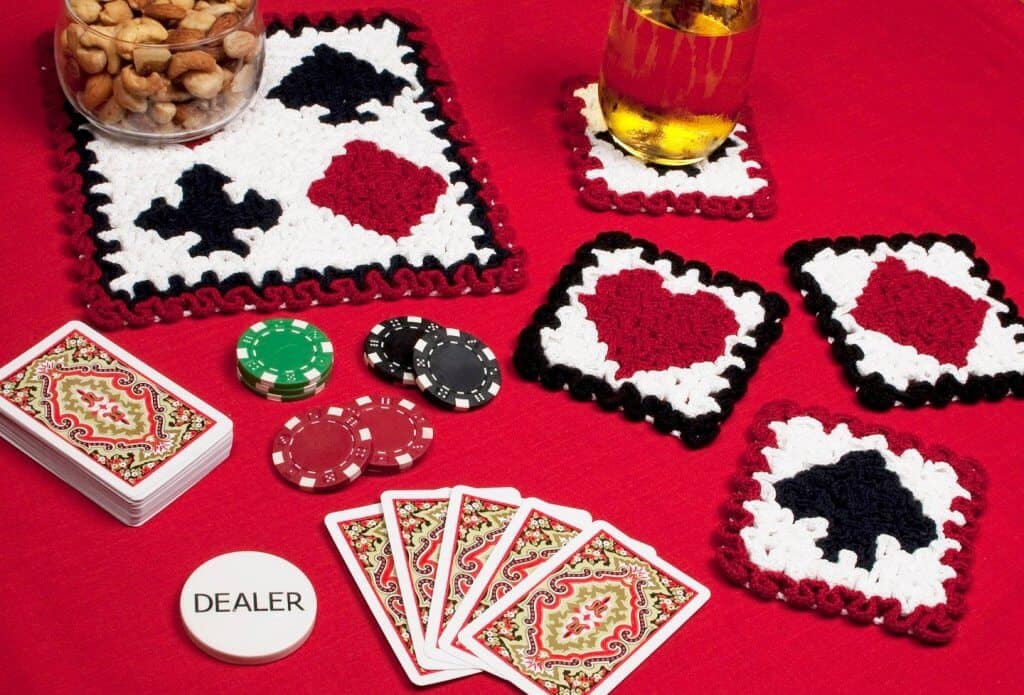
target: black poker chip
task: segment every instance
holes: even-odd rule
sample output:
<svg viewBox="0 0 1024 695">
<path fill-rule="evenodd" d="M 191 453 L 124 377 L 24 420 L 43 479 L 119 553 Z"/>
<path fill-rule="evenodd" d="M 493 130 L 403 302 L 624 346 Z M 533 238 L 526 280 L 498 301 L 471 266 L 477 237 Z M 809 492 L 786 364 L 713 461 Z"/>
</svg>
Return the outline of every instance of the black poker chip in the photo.
<svg viewBox="0 0 1024 695">
<path fill-rule="evenodd" d="M 364 358 L 367 365 L 373 370 L 384 377 L 410 385 L 415 384 L 416 378 L 413 367 L 413 348 L 418 339 L 426 332 L 442 329 L 439 325 L 429 320 L 416 316 L 392 317 L 372 327 L 364 343 Z"/>
<path fill-rule="evenodd" d="M 424 333 L 413 347 L 413 365 L 416 377 L 415 382 L 418 388 L 439 403 L 461 411 L 483 406 L 492 400 L 499 393 L 501 382 L 501 370 L 494 353 L 476 337 L 456 329 L 445 328 Z"/>
</svg>

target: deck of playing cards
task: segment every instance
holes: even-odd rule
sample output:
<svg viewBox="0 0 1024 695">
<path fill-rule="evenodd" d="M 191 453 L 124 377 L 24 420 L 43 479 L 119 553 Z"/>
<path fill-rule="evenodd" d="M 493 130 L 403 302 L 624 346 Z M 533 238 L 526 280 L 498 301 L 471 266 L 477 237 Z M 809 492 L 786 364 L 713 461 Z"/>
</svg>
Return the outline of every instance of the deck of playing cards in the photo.
<svg viewBox="0 0 1024 695">
<path fill-rule="evenodd" d="M 232 443 L 233 424 L 227 417 L 80 322 L 68 323 L 0 370 L 0 436 L 127 525 L 141 525 L 191 487 L 228 456 Z"/>
<path fill-rule="evenodd" d="M 512 488 L 457 488 L 385 492 L 380 503 L 330 514 L 324 519 L 333 541 L 408 678 L 416 685 L 429 685 L 486 671 L 530 693 L 578 692 L 599 695 L 611 691 L 706 602 L 710 594 L 705 587 L 660 559 L 654 549 L 635 541 L 605 522 L 594 522 L 587 512 L 521 496 Z"/>
</svg>

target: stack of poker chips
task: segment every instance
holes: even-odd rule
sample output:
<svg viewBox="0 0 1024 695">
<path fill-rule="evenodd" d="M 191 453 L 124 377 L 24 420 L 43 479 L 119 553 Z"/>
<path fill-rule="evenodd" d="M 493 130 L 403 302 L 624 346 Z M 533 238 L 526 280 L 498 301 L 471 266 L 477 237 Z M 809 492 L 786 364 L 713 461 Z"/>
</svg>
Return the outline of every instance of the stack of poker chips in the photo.
<svg viewBox="0 0 1024 695">
<path fill-rule="evenodd" d="M 329 339 L 319 328 L 299 319 L 270 319 L 253 324 L 240 337 L 236 347 L 237 375 L 241 383 L 254 392 L 269 400 L 283 402 L 296 401 L 313 396 L 321 392 L 330 376 L 334 361 L 333 347 Z"/>
<path fill-rule="evenodd" d="M 364 356 L 366 364 L 376 373 L 384 378 L 410 386 L 415 385 L 436 404 L 458 411 L 465 411 L 485 405 L 495 398 L 501 387 L 501 370 L 493 351 L 475 336 L 457 329 L 448 328 L 417 316 L 393 317 L 376 325 L 372 328 L 364 343 Z"/>
<path fill-rule="evenodd" d="M 272 462 L 277 473 L 286 481 L 307 492 L 330 492 L 349 485 L 364 473 L 389 474 L 407 470 L 423 457 L 432 443 L 434 432 L 429 420 L 412 401 L 384 395 L 366 395 L 353 399 L 349 404 L 312 408 L 289 419 L 275 436 L 272 445 Z"/>
</svg>

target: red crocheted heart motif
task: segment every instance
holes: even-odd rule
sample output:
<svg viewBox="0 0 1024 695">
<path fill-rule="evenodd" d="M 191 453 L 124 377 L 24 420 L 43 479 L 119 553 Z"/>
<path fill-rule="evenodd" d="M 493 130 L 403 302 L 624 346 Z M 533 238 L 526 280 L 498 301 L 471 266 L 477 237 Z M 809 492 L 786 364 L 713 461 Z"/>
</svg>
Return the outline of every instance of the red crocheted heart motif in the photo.
<svg viewBox="0 0 1024 695">
<path fill-rule="evenodd" d="M 354 141 L 346 144 L 346 152 L 333 158 L 323 177 L 311 184 L 307 195 L 314 204 L 328 209 L 367 229 L 399 239 L 409 235 L 412 228 L 426 215 L 434 211 L 438 198 L 448 189 L 446 180 L 432 169 L 421 167 L 367 141 Z"/>
<path fill-rule="evenodd" d="M 961 367 L 966 366 L 968 353 L 975 345 L 989 307 L 985 301 L 971 298 L 967 293 L 921 271 L 909 270 L 902 260 L 890 257 L 877 265 L 851 313 L 859 325 L 866 329 L 883 333 L 897 343 L 913 347 L 920 353 L 931 355 L 941 362 Z"/>
<path fill-rule="evenodd" d="M 726 338 L 738 332 L 739 326 L 735 315 L 717 295 L 704 291 L 693 294 L 674 294 L 663 287 L 664 278 L 656 271 L 637 269 L 602 277 L 598 281 L 594 295 L 580 295 L 579 300 L 587 310 L 588 318 L 596 324 L 600 341 L 608 345 L 608 359 L 619 363 L 615 378 L 628 378 L 639 371 L 661 371 L 670 367 L 685 368 L 696 363 L 715 360 L 724 353 Z"/>
</svg>

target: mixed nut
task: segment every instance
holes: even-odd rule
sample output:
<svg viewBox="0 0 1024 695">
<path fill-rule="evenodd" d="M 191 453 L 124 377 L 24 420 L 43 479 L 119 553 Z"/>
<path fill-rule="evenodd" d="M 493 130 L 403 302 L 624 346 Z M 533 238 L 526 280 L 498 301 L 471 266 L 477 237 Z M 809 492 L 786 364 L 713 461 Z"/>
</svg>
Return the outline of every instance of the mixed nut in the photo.
<svg viewBox="0 0 1024 695">
<path fill-rule="evenodd" d="M 256 0 L 67 0 L 72 15 L 57 37 L 57 61 L 68 96 L 88 115 L 105 126 L 141 133 L 168 133 L 193 132 L 228 119 L 248 102 L 258 83 L 263 57 L 262 23 L 253 6 Z"/>
</svg>

